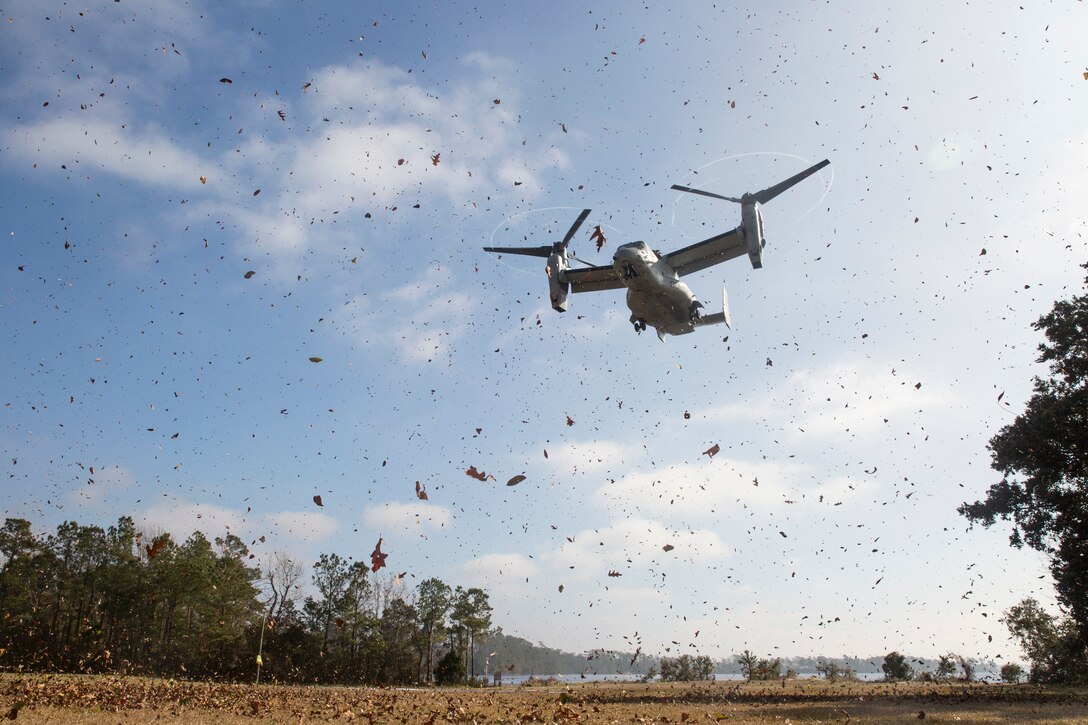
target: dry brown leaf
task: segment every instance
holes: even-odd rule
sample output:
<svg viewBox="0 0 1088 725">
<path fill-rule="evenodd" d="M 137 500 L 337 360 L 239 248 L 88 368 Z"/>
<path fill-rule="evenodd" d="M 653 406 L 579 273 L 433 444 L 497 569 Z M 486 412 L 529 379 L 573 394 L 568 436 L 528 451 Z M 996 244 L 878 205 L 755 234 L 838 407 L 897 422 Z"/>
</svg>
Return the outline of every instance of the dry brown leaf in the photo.
<svg viewBox="0 0 1088 725">
<path fill-rule="evenodd" d="M 483 481 L 490 479 L 494 480 L 494 477 L 484 472 L 477 470 L 474 465 L 469 467 L 465 472 L 468 475 L 478 480 Z"/>
<path fill-rule="evenodd" d="M 386 562 L 387 554 L 382 552 L 380 548 L 384 540 L 380 537 L 371 555 L 372 563 L 372 572 L 376 572 L 381 568 L 386 567 Z"/>
</svg>

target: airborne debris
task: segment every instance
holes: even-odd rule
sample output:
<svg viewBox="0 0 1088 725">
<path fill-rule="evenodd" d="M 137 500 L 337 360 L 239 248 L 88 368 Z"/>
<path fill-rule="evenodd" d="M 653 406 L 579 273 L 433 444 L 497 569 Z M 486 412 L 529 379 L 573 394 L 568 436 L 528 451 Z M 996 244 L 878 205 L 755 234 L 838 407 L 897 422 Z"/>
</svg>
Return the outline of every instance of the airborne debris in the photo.
<svg viewBox="0 0 1088 725">
<path fill-rule="evenodd" d="M 472 466 L 465 470 L 466 475 L 467 475 L 481 481 L 487 481 L 488 479 L 495 480 L 493 476 L 477 469 L 473 464 Z"/>
<path fill-rule="evenodd" d="M 598 252 L 602 249 L 606 241 L 606 238 L 602 230 L 600 225 L 596 225 L 590 236 L 591 241 L 596 239 L 596 248 Z"/>
<path fill-rule="evenodd" d="M 379 569 L 386 566 L 385 562 L 388 554 L 382 552 L 380 548 L 383 542 L 383 538 L 380 537 L 371 555 L 372 565 L 371 567 L 372 571 L 376 573 Z"/>
</svg>

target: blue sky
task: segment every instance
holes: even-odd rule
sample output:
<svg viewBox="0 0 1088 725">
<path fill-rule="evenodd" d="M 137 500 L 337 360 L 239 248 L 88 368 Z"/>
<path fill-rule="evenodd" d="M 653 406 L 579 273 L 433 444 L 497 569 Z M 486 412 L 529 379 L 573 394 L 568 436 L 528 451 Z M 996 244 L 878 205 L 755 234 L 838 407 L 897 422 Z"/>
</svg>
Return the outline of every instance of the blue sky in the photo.
<svg viewBox="0 0 1088 725">
<path fill-rule="evenodd" d="M 1082 291 L 1088 157 L 1083 4 L 823 3 L 592 5 L 324 4 L 269 3 L 9 3 L 0 9 L 1 320 L 10 342 L 0 350 L 0 439 L 4 510 L 46 532 L 65 519 L 104 525 L 128 513 L 144 531 L 239 533 L 263 562 L 279 550 L 308 563 L 323 551 L 364 558 L 382 535 L 391 571 L 487 588 L 503 630 L 564 649 L 631 648 L 660 653 L 880 654 L 895 648 L 919 655 L 1017 656 L 998 617 L 1027 594 L 1051 601 L 1044 558 L 1007 547 L 1007 530 L 969 531 L 954 509 L 995 482 L 985 443 L 1021 409 L 1036 373 L 1034 321 L 1056 300 Z M 736 205 L 669 191 L 674 182 L 734 195 L 770 185 L 825 157 L 833 165 L 765 207 L 768 243 L 761 271 L 738 259 L 686 279 L 712 311 L 728 286 L 735 329 L 709 328 L 665 342 L 632 331 L 621 291 L 574 297 L 565 316 L 549 309 L 542 260 L 488 256 L 484 244 L 549 244 L 586 208 L 594 210 L 572 247 L 593 262 L 607 264 L 616 245 L 641 239 L 667 252 L 737 225 Z M 587 237 L 595 224 L 608 236 L 600 253 Z M 484 483 L 464 475 L 470 465 L 496 477 Z"/>
</svg>

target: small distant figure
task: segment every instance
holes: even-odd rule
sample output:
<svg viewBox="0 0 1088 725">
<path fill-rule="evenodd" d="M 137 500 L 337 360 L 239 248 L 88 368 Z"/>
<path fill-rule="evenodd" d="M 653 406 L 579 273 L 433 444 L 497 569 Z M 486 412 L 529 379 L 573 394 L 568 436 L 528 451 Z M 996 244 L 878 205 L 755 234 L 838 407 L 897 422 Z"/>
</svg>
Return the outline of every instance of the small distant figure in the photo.
<svg viewBox="0 0 1088 725">
<path fill-rule="evenodd" d="M 498 670 L 494 672 L 493 678 L 493 682 L 494 686 L 501 686 L 502 682 L 502 672 Z"/>
</svg>

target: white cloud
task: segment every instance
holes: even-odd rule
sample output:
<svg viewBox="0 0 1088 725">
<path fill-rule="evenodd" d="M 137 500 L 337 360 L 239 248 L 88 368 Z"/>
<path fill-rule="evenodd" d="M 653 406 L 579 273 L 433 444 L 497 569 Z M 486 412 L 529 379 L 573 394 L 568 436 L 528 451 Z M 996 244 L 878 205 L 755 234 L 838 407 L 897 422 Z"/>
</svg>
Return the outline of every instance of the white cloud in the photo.
<svg viewBox="0 0 1088 725">
<path fill-rule="evenodd" d="M 136 481 L 135 476 L 131 470 L 123 466 L 95 466 L 92 473 L 89 469 L 87 475 L 81 484 L 76 488 L 69 491 L 66 497 L 68 502 L 80 506 L 89 506 L 97 509 L 107 503 L 110 496 L 117 491 L 128 488 Z"/>
<path fill-rule="evenodd" d="M 471 318 L 479 303 L 471 296 L 461 291 L 449 267 L 435 266 L 427 269 L 415 280 L 382 294 L 355 297 L 345 308 L 349 315 L 347 326 L 359 343 L 392 347 L 402 362 L 425 363 L 435 361 L 448 361 L 455 344 L 469 332 Z M 390 315 L 398 320 L 396 327 L 389 324 Z"/>
<path fill-rule="evenodd" d="M 548 449 L 550 463 L 557 469 L 556 476 L 571 476 L 581 473 L 599 473 L 603 471 L 624 470 L 628 462 L 637 456 L 645 456 L 643 447 L 614 441 L 596 440 L 564 442 L 554 445 Z"/>
<path fill-rule="evenodd" d="M 494 553 L 482 556 L 464 563 L 461 567 L 461 572 L 468 583 L 486 587 L 504 587 L 512 583 L 523 582 L 527 579 L 535 578 L 539 570 L 537 564 L 526 556 L 518 553 Z"/>
<path fill-rule="evenodd" d="M 672 528 L 660 522 L 631 517 L 617 521 L 605 528 L 581 530 L 557 549 L 545 554 L 541 559 L 570 580 L 582 580 L 605 575 L 608 570 L 621 569 L 629 565 L 645 568 L 650 563 L 678 559 L 685 562 L 705 562 L 719 560 L 729 555 L 729 549 L 716 532 L 706 529 L 693 530 Z M 666 544 L 675 548 L 664 552 Z"/>
<path fill-rule="evenodd" d="M 183 189 L 195 189 L 200 186 L 199 177 L 218 164 L 186 150 L 152 126 L 137 130 L 121 120 L 105 121 L 76 119 L 69 117 L 13 128 L 3 133 L 1 142 L 22 160 L 56 170 L 63 164 L 69 173 L 79 176 L 92 176 L 100 170 L 155 186 L 168 186 Z"/>
<path fill-rule="evenodd" d="M 338 521 L 333 517 L 323 512 L 309 511 L 284 511 L 265 515 L 264 518 L 268 523 L 272 534 L 299 542 L 312 542 L 330 539 L 339 529 Z"/>
<path fill-rule="evenodd" d="M 801 499 L 823 494 L 825 498 L 844 495 L 844 486 L 854 486 L 854 495 L 861 490 L 861 483 L 844 478 L 833 481 L 816 481 L 812 471 L 799 463 L 767 460 L 751 461 L 727 458 L 720 454 L 714 458 L 694 463 L 676 465 L 655 471 L 635 472 L 597 489 L 594 499 L 615 517 L 635 514 L 670 520 L 718 519 L 723 515 L 738 508 L 776 508 Z"/>
<path fill-rule="evenodd" d="M 174 499 L 158 503 L 137 514 L 134 518 L 138 525 L 150 531 L 161 531 L 170 533 L 175 540 L 181 542 L 198 529 L 210 539 L 230 533 L 243 537 L 247 537 L 249 526 L 240 512 L 231 509 L 204 503 L 195 503 L 178 499 Z"/>
<path fill-rule="evenodd" d="M 364 522 L 369 526 L 383 532 L 396 531 L 417 531 L 425 529 L 442 528 L 452 523 L 453 517 L 448 507 L 421 501 L 407 503 L 392 501 L 381 505 L 367 506 L 363 516 Z"/>
<path fill-rule="evenodd" d="M 798 371 L 773 390 L 736 402 L 732 402 L 700 412 L 696 417 L 718 423 L 757 422 L 764 427 L 785 429 L 791 436 L 826 437 L 849 435 L 863 438 L 880 434 L 887 422 L 923 410 L 949 409 L 962 398 L 953 388 L 927 374 L 910 369 L 902 363 L 883 363 L 859 359 L 837 362 L 819 369 Z"/>
</svg>

